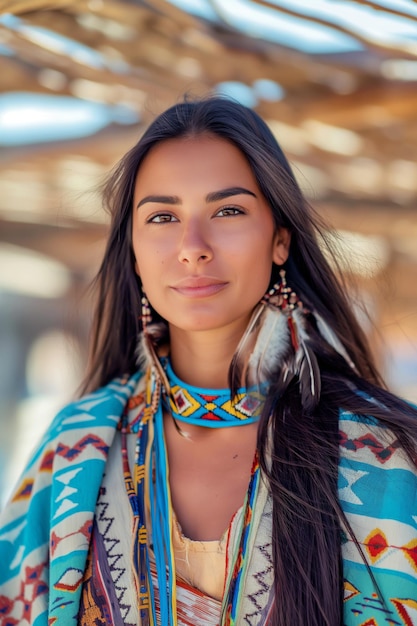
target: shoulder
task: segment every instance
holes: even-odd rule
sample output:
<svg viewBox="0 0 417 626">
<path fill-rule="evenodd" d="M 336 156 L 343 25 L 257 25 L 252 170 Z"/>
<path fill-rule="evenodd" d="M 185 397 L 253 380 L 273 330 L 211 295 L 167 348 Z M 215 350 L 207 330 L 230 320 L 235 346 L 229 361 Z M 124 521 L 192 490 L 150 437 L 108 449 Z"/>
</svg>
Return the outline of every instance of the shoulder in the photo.
<svg viewBox="0 0 417 626">
<path fill-rule="evenodd" d="M 46 471 L 50 470 L 56 454 L 62 455 L 67 445 L 72 449 L 71 455 L 76 453 L 75 447 L 89 447 L 93 445 L 101 445 L 99 439 L 103 441 L 105 449 L 110 445 L 122 414 L 126 405 L 134 394 L 139 382 L 142 377 L 142 372 L 137 372 L 132 377 L 118 378 L 114 379 L 102 387 L 64 406 L 55 417 L 39 442 L 26 467 L 26 471 L 39 466 Z M 97 436 L 97 442 L 94 444 L 94 440 Z"/>
<path fill-rule="evenodd" d="M 359 416 L 347 411 L 340 411 L 339 430 L 340 453 L 338 483 L 338 493 L 340 504 L 349 524 L 342 547 L 344 562 L 344 575 L 347 581 L 359 589 L 362 584 L 363 597 L 368 596 L 364 591 L 368 575 L 363 566 L 363 558 L 367 559 L 385 599 L 392 598 L 392 589 L 399 584 L 405 590 L 415 588 L 416 567 L 411 554 L 417 535 L 416 513 L 417 509 L 417 469 L 411 458 L 407 455 L 396 433 L 373 415 Z M 351 531 L 361 547 L 362 554 L 358 551 L 357 546 L 351 539 Z M 362 580 L 361 567 L 366 576 Z"/>
<path fill-rule="evenodd" d="M 357 415 L 349 411 L 341 410 L 339 414 L 339 442 L 343 456 L 353 459 L 367 461 L 374 466 L 375 463 L 388 466 L 394 464 L 410 466 L 410 462 L 407 457 L 399 441 L 397 434 L 392 431 L 389 427 L 371 414 L 365 416 L 361 415 Z"/>
<path fill-rule="evenodd" d="M 373 417 L 363 418 L 342 411 L 339 424 L 339 495 L 342 502 L 345 500 L 356 513 L 373 517 L 383 517 L 391 507 L 410 510 L 414 516 L 417 505 L 417 467 L 405 450 L 397 434 Z M 376 514 L 375 510 L 383 509 L 386 513 Z"/>
<path fill-rule="evenodd" d="M 108 450 L 114 438 L 119 421 L 125 407 L 133 396 L 141 378 L 141 373 L 137 372 L 133 377 L 115 379 L 101 388 L 65 406 L 56 416 L 33 452 L 14 490 L 8 509 L 11 516 L 17 516 L 29 506 L 30 501 L 36 497 L 40 500 L 40 494 L 44 495 L 44 505 L 50 501 L 49 490 L 56 481 L 66 485 L 69 480 L 61 478 L 69 471 L 75 475 L 73 470 L 77 466 L 76 472 L 81 476 L 81 468 L 89 468 L 89 472 L 97 468 L 98 476 L 102 470 L 102 465 L 106 462 Z"/>
<path fill-rule="evenodd" d="M 48 431 L 48 436 L 51 440 L 55 436 L 64 431 L 69 431 L 87 425 L 105 426 L 114 427 L 117 423 L 126 405 L 134 394 L 136 388 L 142 376 L 142 372 L 137 372 L 132 377 L 118 378 L 114 379 L 104 386 L 68 404 L 57 414 Z"/>
<path fill-rule="evenodd" d="M 48 569 L 55 580 L 63 580 L 69 571 L 76 577 L 84 571 L 92 520 L 107 459 L 108 450 L 113 440 L 120 417 L 137 389 L 142 374 L 138 373 L 130 378 L 118 379 L 68 405 L 56 416 L 22 475 L 11 499 L 1 514 L 0 523 L 0 559 L 7 567 L 0 571 L 0 588 L 12 597 L 17 596 L 30 568 L 48 579 Z M 62 588 L 52 585 L 50 594 L 62 593 Z M 40 593 L 44 593 L 47 586 L 46 582 Z"/>
</svg>

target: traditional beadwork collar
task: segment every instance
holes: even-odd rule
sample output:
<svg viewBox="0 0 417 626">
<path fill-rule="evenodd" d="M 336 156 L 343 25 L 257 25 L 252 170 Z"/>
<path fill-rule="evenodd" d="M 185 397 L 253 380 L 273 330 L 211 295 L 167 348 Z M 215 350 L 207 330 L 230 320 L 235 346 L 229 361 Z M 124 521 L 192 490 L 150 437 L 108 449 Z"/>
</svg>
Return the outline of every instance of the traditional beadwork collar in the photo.
<svg viewBox="0 0 417 626">
<path fill-rule="evenodd" d="M 265 397 L 258 388 L 249 390 L 240 387 L 232 400 L 230 389 L 209 389 L 193 386 L 183 382 L 176 375 L 173 370 L 169 359 L 165 357 L 161 359 L 170 387 L 169 408 L 175 420 L 190 424 L 212 428 L 228 427 L 251 424 L 259 420 Z"/>
</svg>

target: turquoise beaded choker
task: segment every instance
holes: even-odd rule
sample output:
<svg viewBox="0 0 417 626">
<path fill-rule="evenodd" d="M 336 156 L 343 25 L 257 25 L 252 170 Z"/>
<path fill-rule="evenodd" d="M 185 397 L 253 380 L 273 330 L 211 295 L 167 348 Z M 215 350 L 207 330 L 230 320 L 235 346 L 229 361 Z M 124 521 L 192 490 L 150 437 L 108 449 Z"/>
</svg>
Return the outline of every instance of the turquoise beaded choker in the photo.
<svg viewBox="0 0 417 626">
<path fill-rule="evenodd" d="M 209 389 L 192 386 L 185 383 L 178 378 L 174 372 L 168 358 L 162 358 L 161 362 L 170 385 L 169 408 L 175 420 L 190 424 L 212 428 L 229 427 L 250 424 L 259 420 L 265 398 L 258 388 L 249 390 L 240 387 L 232 400 L 230 389 Z"/>
</svg>

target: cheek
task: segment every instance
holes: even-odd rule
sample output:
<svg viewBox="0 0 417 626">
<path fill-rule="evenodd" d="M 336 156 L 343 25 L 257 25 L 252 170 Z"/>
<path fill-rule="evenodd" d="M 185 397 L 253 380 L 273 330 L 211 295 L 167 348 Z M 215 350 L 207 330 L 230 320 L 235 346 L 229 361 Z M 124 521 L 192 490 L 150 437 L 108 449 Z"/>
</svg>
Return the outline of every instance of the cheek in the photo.
<svg viewBox="0 0 417 626">
<path fill-rule="evenodd" d="M 266 237 L 258 242 L 258 245 L 248 247 L 245 262 L 246 267 L 244 272 L 244 276 L 251 279 L 252 288 L 260 292 L 260 297 L 263 296 L 268 287 L 271 276 L 273 264 L 273 259 L 272 246 Z"/>
<path fill-rule="evenodd" d="M 138 275 L 142 278 L 146 275 L 151 264 L 150 265 L 149 259 L 155 257 L 155 248 L 151 245 L 145 236 L 141 233 L 134 232 L 132 240 L 132 246 L 135 263 L 135 269 Z"/>
<path fill-rule="evenodd" d="M 146 276 L 148 272 L 149 263 L 147 263 L 147 259 L 149 259 L 149 253 L 147 253 L 146 246 L 142 241 L 137 238 L 133 240 L 133 246 L 132 244 L 134 259 L 134 265 L 136 273 L 140 278 L 142 282 L 146 280 Z"/>
<path fill-rule="evenodd" d="M 152 303 L 152 300 L 159 297 L 160 290 L 163 285 L 167 264 L 160 252 L 160 248 L 148 242 L 137 242 L 134 248 L 135 262 L 135 270 L 140 279 L 144 291 Z"/>
<path fill-rule="evenodd" d="M 134 239 L 133 239 L 132 243 L 132 247 L 134 262 L 134 268 L 136 273 L 140 278 L 141 274 L 141 267 L 140 256 L 138 253 L 138 247 Z"/>
<path fill-rule="evenodd" d="M 269 233 L 265 233 L 261 231 L 254 236 L 248 236 L 245 240 L 241 240 L 237 246 L 232 248 L 229 243 L 229 252 L 240 257 L 242 265 L 246 265 L 251 273 L 254 271 L 264 271 L 266 267 L 272 267 L 273 261 L 273 246 Z"/>
<path fill-rule="evenodd" d="M 136 274 L 140 277 L 141 273 L 140 275 L 139 265 L 136 259 L 136 255 L 134 255 L 135 260 L 134 263 L 134 269 Z"/>
</svg>

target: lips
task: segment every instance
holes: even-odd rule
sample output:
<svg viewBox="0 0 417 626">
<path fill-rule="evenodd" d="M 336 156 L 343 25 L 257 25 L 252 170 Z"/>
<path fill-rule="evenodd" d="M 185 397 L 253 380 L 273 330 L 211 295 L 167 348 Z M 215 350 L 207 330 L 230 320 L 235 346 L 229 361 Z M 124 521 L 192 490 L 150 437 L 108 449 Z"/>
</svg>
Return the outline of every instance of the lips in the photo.
<svg viewBox="0 0 417 626">
<path fill-rule="evenodd" d="M 207 297 L 217 293 L 227 286 L 227 282 L 211 277 L 201 277 L 187 277 L 175 284 L 172 288 L 177 292 L 187 297 Z"/>
</svg>

